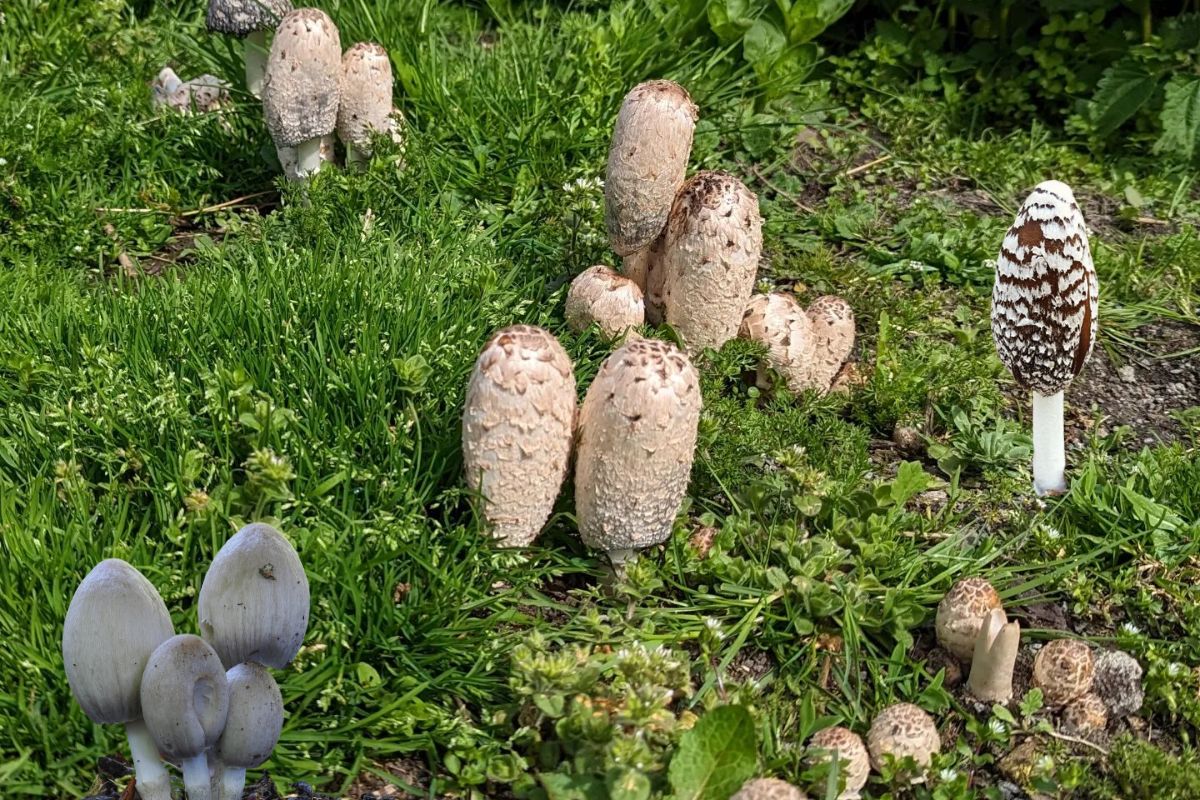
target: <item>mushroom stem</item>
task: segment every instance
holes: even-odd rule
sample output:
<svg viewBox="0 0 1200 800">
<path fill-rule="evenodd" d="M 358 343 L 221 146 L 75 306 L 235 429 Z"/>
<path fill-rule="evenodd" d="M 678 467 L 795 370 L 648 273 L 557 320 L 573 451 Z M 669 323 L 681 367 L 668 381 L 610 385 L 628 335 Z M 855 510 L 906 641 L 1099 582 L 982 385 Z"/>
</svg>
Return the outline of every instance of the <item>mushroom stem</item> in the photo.
<svg viewBox="0 0 1200 800">
<path fill-rule="evenodd" d="M 296 146 L 297 168 L 297 174 L 301 179 L 317 173 L 321 166 L 321 140 L 319 136 L 302 142 Z"/>
<path fill-rule="evenodd" d="M 244 791 L 246 769 L 232 766 L 225 766 L 221 779 L 221 800 L 240 800 Z"/>
<path fill-rule="evenodd" d="M 133 761 L 138 793 L 145 800 L 171 800 L 170 784 L 170 777 L 160 756 L 157 748 L 144 722 L 140 719 L 126 723 L 125 728 Z"/>
<path fill-rule="evenodd" d="M 215 748 L 208 750 L 206 756 L 211 790 L 214 800 L 220 800 L 223 796 L 222 792 L 223 778 L 225 768 L 218 756 Z M 239 793 L 234 800 L 240 800 L 241 795 Z"/>
<path fill-rule="evenodd" d="M 984 618 L 982 626 L 977 637 L 967 687 L 973 695 L 984 702 L 1007 703 L 1013 698 L 1013 673 L 1020 642 L 1020 626 L 1018 622 L 1008 622 L 1003 608 L 992 609 Z"/>
<path fill-rule="evenodd" d="M 261 98 L 268 54 L 268 48 L 266 42 L 266 33 L 263 29 L 249 33 L 244 40 L 245 80 L 248 91 L 256 98 Z"/>
<path fill-rule="evenodd" d="M 1060 391 L 1047 397 L 1034 390 L 1033 395 L 1032 427 L 1033 431 L 1033 478 L 1035 491 L 1040 496 L 1066 493 L 1063 408 L 1064 393 Z"/>
<path fill-rule="evenodd" d="M 366 158 L 365 154 L 356 146 L 352 144 L 346 144 L 345 164 L 348 168 L 353 164 L 365 162 Z"/>
<path fill-rule="evenodd" d="M 212 787 L 207 755 L 205 752 L 192 757 L 181 759 L 181 768 L 186 794 L 189 800 L 212 800 Z"/>
</svg>

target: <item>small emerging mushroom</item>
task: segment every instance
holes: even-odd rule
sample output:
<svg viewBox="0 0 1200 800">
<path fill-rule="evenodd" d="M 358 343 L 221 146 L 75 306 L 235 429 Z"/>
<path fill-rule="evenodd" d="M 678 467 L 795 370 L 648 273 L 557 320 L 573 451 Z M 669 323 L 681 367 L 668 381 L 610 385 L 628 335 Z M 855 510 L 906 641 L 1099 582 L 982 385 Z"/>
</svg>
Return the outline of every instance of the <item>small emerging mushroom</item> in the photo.
<svg viewBox="0 0 1200 800">
<path fill-rule="evenodd" d="M 581 537 L 587 546 L 606 551 L 615 565 L 623 563 L 637 550 L 668 540 L 685 493 L 693 459 L 702 402 L 697 371 L 684 353 L 664 341 L 639 339 L 625 343 L 607 358 L 586 394 L 580 414 L 575 485 L 577 516 Z"/>
<path fill-rule="evenodd" d="M 163 601 L 151 583 L 131 565 L 119 559 L 108 559 L 95 566 L 79 585 L 72 598 L 64 622 L 62 652 L 66 674 L 73 695 L 87 716 L 96 724 L 124 724 L 133 760 L 138 789 L 144 800 L 170 800 L 170 778 L 144 721 L 140 694 L 143 672 L 154 651 L 174 634 L 172 621 Z"/>
<path fill-rule="evenodd" d="M 292 3 L 288 0 L 209 0 L 206 16 L 206 27 L 210 32 L 227 34 L 244 39 L 245 80 L 248 91 L 256 98 L 261 96 L 268 53 L 266 42 L 266 31 L 273 30 L 283 15 L 292 10 Z"/>
<path fill-rule="evenodd" d="M 1110 714 L 1116 718 L 1126 717 L 1139 711 L 1144 701 L 1144 691 L 1142 683 L 1143 669 L 1135 658 L 1127 653 L 1117 650 L 1106 650 L 1096 657 L 1094 667 L 1093 690 L 1104 702 Z"/>
<path fill-rule="evenodd" d="M 814 350 L 815 357 L 810 369 L 810 383 L 821 392 L 829 391 L 843 369 L 843 365 L 853 350 L 855 339 L 855 319 L 853 311 L 848 302 L 837 296 L 827 295 L 818 298 L 809 305 L 807 313 L 811 321 L 815 343 Z"/>
<path fill-rule="evenodd" d="M 387 52 L 382 46 L 372 43 L 356 43 L 342 56 L 340 91 L 340 102 L 337 114 L 337 132 L 346 149 L 346 165 L 368 159 L 373 153 L 372 134 L 393 134 L 395 126 L 392 101 L 393 81 L 390 60 Z"/>
<path fill-rule="evenodd" d="M 1069 733 L 1086 736 L 1101 732 L 1106 728 L 1108 721 L 1108 715 L 1105 703 L 1096 694 L 1089 692 L 1073 700 L 1064 708 L 1062 718 L 1062 727 Z"/>
<path fill-rule="evenodd" d="M 595 323 L 605 337 L 616 338 L 631 329 L 642 325 L 644 321 L 643 293 L 634 281 L 620 275 L 603 265 L 596 265 L 582 272 L 573 281 L 567 294 L 565 314 L 567 323 L 574 330 L 580 333 Z"/>
<path fill-rule="evenodd" d="M 843 779 L 843 788 L 838 796 L 838 800 L 857 800 L 868 779 L 870 769 L 869 756 L 861 737 L 844 727 L 834 726 L 822 730 L 813 735 L 809 745 L 810 749 L 818 751 L 818 755 L 810 759 L 810 763 L 827 763 L 836 758 L 839 772 Z"/>
<path fill-rule="evenodd" d="M 720 172 L 700 172 L 679 189 L 670 213 L 660 266 L 664 271 L 664 318 L 679 334 L 691 353 L 709 347 L 717 349 L 736 335 L 755 282 L 762 244 L 761 225 L 757 198 L 736 177 Z"/>
<path fill-rule="evenodd" d="M 1013 675 L 1020 645 L 1020 625 L 1017 621 L 1009 622 L 1003 608 L 992 608 L 984 618 L 976 639 L 967 688 L 980 701 L 995 703 L 1007 703 L 1013 698 Z"/>
<path fill-rule="evenodd" d="M 152 104 L 153 108 L 167 107 L 186 115 L 218 111 L 228 99 L 227 85 L 217 77 L 207 74 L 185 82 L 169 67 L 164 67 L 151 85 L 152 95 Z"/>
<path fill-rule="evenodd" d="M 303 642 L 307 629 L 309 610 L 309 586 L 303 567 L 294 548 L 274 527 L 261 523 L 253 523 L 242 528 L 221 547 L 205 575 L 198 598 L 199 622 L 202 636 L 214 648 L 225 668 L 251 660 L 279 670 L 291 662 Z"/>
<path fill-rule="evenodd" d="M 1035 656 L 1033 672 L 1033 685 L 1042 690 L 1046 706 L 1052 708 L 1061 707 L 1090 691 L 1094 674 L 1094 662 L 1091 649 L 1085 642 L 1073 639 L 1057 639 L 1046 644 Z"/>
<path fill-rule="evenodd" d="M 209 800 L 212 796 L 207 757 L 208 750 L 216 743 L 225 726 L 230 700 L 224 669 L 217 654 L 209 644 L 199 637 L 191 635 L 177 635 L 162 643 L 151 655 L 141 682 L 140 695 L 146 725 L 158 748 L 163 754 L 180 764 L 188 800 Z"/>
<path fill-rule="evenodd" d="M 258 767 L 268 759 L 280 736 L 283 720 L 283 704 L 280 691 L 269 670 L 257 663 L 247 662 L 229 669 L 226 675 L 229 690 L 229 711 L 224 730 L 216 746 L 221 768 L 221 799 L 234 800 L 242 797 L 247 769 Z"/>
<path fill-rule="evenodd" d="M 524 547 L 532 543 L 546 523 L 567 473 L 576 413 L 575 380 L 571 360 L 554 335 L 536 326 L 516 325 L 498 331 L 480 352 L 470 379 L 462 421 L 462 441 L 464 465 L 468 486 L 483 496 L 485 516 L 494 537 L 505 547 Z"/>
<path fill-rule="evenodd" d="M 992 330 L 998 355 L 1019 385 L 1032 392 L 1033 418 L 1033 481 L 1037 495 L 1063 494 L 1066 490 L 1063 420 L 1063 392 L 1087 362 L 1096 337 L 1098 286 L 1084 220 L 1070 188 L 1057 180 L 1040 183 L 1022 205 L 1014 223 L 1005 236 L 997 262 L 991 313 Z"/>
<path fill-rule="evenodd" d="M 790 391 L 797 394 L 809 388 L 828 389 L 827 385 L 818 387 L 810 381 L 815 344 L 812 324 L 808 315 L 789 293 L 755 294 L 746 306 L 738 334 L 740 338 L 759 343 L 767 348 L 767 362 L 759 365 L 756 382 L 759 388 L 769 389 L 772 383 L 769 373 L 772 369 L 783 377 Z"/>
<path fill-rule="evenodd" d="M 796 787 L 784 781 L 773 778 L 758 778 L 747 781 L 729 800 L 808 800 L 807 795 Z"/>
<path fill-rule="evenodd" d="M 318 171 L 321 165 L 321 139 L 335 130 L 340 98 L 341 56 L 340 36 L 337 27 L 325 12 L 312 8 L 302 8 L 289 12 L 279 25 L 268 58 L 262 96 L 266 124 L 278 151 L 295 147 L 298 175 L 306 177 Z M 280 162 L 284 162 L 284 152 L 280 152 Z"/>
<path fill-rule="evenodd" d="M 910 756 L 923 772 L 912 778 L 912 783 L 922 783 L 925 779 L 923 771 L 930 766 L 934 754 L 940 752 L 940 737 L 934 720 L 923 710 L 916 705 L 905 703 L 899 703 L 888 707 L 875 718 L 868 732 L 867 743 L 872 767 L 881 772 L 889 755 L 898 760 Z"/>
<path fill-rule="evenodd" d="M 972 577 L 957 581 L 939 603 L 935 623 L 937 639 L 940 645 L 965 663 L 971 662 L 979 632 L 984 620 L 992 610 L 1001 608 L 1001 600 L 993 586 L 984 578 Z"/>
</svg>

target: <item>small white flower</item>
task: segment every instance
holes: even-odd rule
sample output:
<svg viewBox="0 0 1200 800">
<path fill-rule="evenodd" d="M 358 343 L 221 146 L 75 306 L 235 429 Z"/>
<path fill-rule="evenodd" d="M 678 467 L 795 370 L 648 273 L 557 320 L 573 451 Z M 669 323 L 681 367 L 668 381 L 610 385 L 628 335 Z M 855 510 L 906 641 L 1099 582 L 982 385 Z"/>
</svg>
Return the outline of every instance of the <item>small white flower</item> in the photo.
<svg viewBox="0 0 1200 800">
<path fill-rule="evenodd" d="M 1130 635 L 1136 636 L 1142 633 L 1141 629 L 1138 626 L 1131 622 L 1124 622 L 1121 627 L 1122 631 Z"/>
<path fill-rule="evenodd" d="M 1173 662 L 1168 667 L 1168 675 L 1173 678 L 1179 678 L 1187 672 L 1187 667 L 1181 663 Z"/>
<path fill-rule="evenodd" d="M 956 770 L 952 768 L 943 768 L 939 773 L 939 779 L 943 782 L 952 782 L 959 776 Z"/>
<path fill-rule="evenodd" d="M 726 635 L 722 628 L 722 624 L 718 619 L 709 617 L 705 619 L 704 623 L 707 629 L 718 639 L 724 639 Z"/>
<path fill-rule="evenodd" d="M 989 728 L 991 732 L 997 735 L 1002 735 L 1008 732 L 1007 726 L 1003 721 L 997 718 L 992 718 L 989 722 Z"/>
<path fill-rule="evenodd" d="M 79 245 L 75 245 L 73 248 L 73 252 L 77 254 L 81 253 L 83 252 L 83 248 Z"/>
<path fill-rule="evenodd" d="M 8 164 L 7 159 L 0 157 L 0 166 L 3 166 Z"/>
</svg>

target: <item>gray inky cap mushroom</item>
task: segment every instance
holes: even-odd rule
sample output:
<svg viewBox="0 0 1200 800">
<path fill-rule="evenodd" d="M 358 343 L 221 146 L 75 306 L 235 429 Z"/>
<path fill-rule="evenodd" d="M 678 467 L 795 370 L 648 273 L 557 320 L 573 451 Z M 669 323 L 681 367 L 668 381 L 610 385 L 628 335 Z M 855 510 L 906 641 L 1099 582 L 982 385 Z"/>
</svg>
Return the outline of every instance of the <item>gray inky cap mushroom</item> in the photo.
<svg viewBox="0 0 1200 800">
<path fill-rule="evenodd" d="M 1124 717 L 1139 712 L 1144 700 L 1144 689 L 1142 683 L 1143 669 L 1137 660 L 1127 653 L 1117 650 L 1107 650 L 1100 653 L 1095 659 L 1094 667 L 1093 690 L 1103 701 L 1114 718 Z"/>
<path fill-rule="evenodd" d="M 603 265 L 597 265 L 587 269 L 575 278 L 567 294 L 565 313 L 567 323 L 574 331 L 581 332 L 595 323 L 605 337 L 616 338 L 632 328 L 642 325 L 644 321 L 644 308 L 642 291 L 634 281 L 620 275 Z"/>
<path fill-rule="evenodd" d="M 1046 706 L 1052 708 L 1061 707 L 1091 690 L 1094 673 L 1094 662 L 1091 648 L 1083 641 L 1072 639 L 1057 639 L 1046 644 L 1035 656 L 1033 672 L 1033 685 L 1042 690 Z"/>
<path fill-rule="evenodd" d="M 204 579 L 198 598 L 199 623 L 202 636 L 214 648 L 226 669 L 250 659 L 279 670 L 289 664 L 301 646 L 307 629 L 309 610 L 309 585 L 302 565 L 294 548 L 277 530 L 267 524 L 253 523 L 244 527 L 228 540 L 215 557 Z"/>
<path fill-rule="evenodd" d="M 940 751 L 941 744 L 936 725 L 928 713 L 914 704 L 899 703 L 888 707 L 875 718 L 868 732 L 867 743 L 872 767 L 880 772 L 885 765 L 888 755 L 898 760 L 910 756 L 922 771 L 912 777 L 913 784 L 925 781 L 923 771 L 930 766 L 933 755 Z"/>
<path fill-rule="evenodd" d="M 171 618 L 159 594 L 146 578 L 132 566 L 120 559 L 108 559 L 95 566 L 80 584 L 71 600 L 64 623 L 62 652 L 66 674 L 73 695 L 88 717 L 98 724 L 125 724 L 140 793 L 145 800 L 170 800 L 170 779 L 143 721 L 140 688 L 145 667 L 155 649 L 174 634 Z"/>
<path fill-rule="evenodd" d="M 985 617 L 994 609 L 1003 607 L 1000 598 L 994 587 L 985 579 L 978 576 L 957 581 L 938 604 L 935 623 L 936 636 L 940 645 L 964 663 L 970 663 L 973 657 L 976 641 Z"/>
<path fill-rule="evenodd" d="M 288 0 L 209 0 L 206 16 L 206 27 L 210 32 L 227 34 L 245 39 L 245 73 L 247 89 L 257 98 L 261 95 L 267 57 L 266 32 L 274 29 L 283 15 L 292 10 L 292 3 Z"/>
<path fill-rule="evenodd" d="M 1063 392 L 1087 361 L 1096 337 L 1098 285 L 1084 220 L 1070 188 L 1059 180 L 1040 183 L 1021 206 L 1015 221 L 1005 235 L 997 261 L 992 303 L 991 322 L 997 353 L 1019 384 L 1033 393 L 1033 474 L 1035 491 L 1040 495 L 1063 493 L 1066 489 L 1063 423 Z"/>
<path fill-rule="evenodd" d="M 835 726 L 816 732 L 810 741 L 809 748 L 815 752 L 808 763 L 825 763 L 831 761 L 836 757 L 839 771 L 844 787 L 838 796 L 839 800 L 857 800 L 869 776 L 870 767 L 867 749 L 860 737 L 845 727 Z"/>
<path fill-rule="evenodd" d="M 736 335 L 755 282 L 762 244 L 761 225 L 757 198 L 736 178 L 723 172 L 701 172 L 689 180 L 678 192 L 671 210 L 660 264 L 655 267 L 664 270 L 664 318 L 680 335 L 691 353 L 709 347 L 717 349 Z"/>
<path fill-rule="evenodd" d="M 283 723 L 283 704 L 280 691 L 269 670 L 257 663 L 247 662 L 229 669 L 226 676 L 229 689 L 229 713 L 217 749 L 222 775 L 221 800 L 235 800 L 242 797 L 247 769 L 257 767 L 267 760 L 278 741 Z"/>
<path fill-rule="evenodd" d="M 798 393 L 810 388 L 819 388 L 822 392 L 828 387 L 814 387 L 809 380 L 815 345 L 812 324 L 809 317 L 790 294 L 772 293 L 753 295 L 746 306 L 738 334 L 740 338 L 759 343 L 767 348 L 766 361 L 758 366 L 756 383 L 761 389 L 771 388 L 770 370 L 774 370 L 784 379 L 790 392 Z"/>
<path fill-rule="evenodd" d="M 796 787 L 784 781 L 773 778 L 758 778 L 747 781 L 729 800 L 808 800 L 807 795 Z"/>
<path fill-rule="evenodd" d="M 468 387 L 462 425 L 464 467 L 469 488 L 483 495 L 485 516 L 494 537 L 505 547 L 524 547 L 533 542 L 548 518 L 568 470 L 576 410 L 575 380 L 570 358 L 554 336 L 535 326 L 517 325 L 499 330 L 484 347 L 477 360 Z"/>
<path fill-rule="evenodd" d="M 146 725 L 159 749 L 164 755 L 180 764 L 189 800 L 208 800 L 212 797 L 207 752 L 217 741 L 225 726 L 230 700 L 224 669 L 216 652 L 202 638 L 192 635 L 177 635 L 162 643 L 151 655 L 142 678 L 140 694 Z"/>
<path fill-rule="evenodd" d="M 346 148 L 346 164 L 369 158 L 373 154 L 372 135 L 392 133 L 396 125 L 392 105 L 393 83 L 391 65 L 387 51 L 380 45 L 372 43 L 355 43 L 342 57 L 340 93 L 340 102 L 337 117 L 337 133 Z"/>
<path fill-rule="evenodd" d="M 279 25 L 269 53 L 262 97 L 266 123 L 277 148 L 296 147 L 300 175 L 308 176 L 321 168 L 320 145 L 322 137 L 333 132 L 336 124 L 340 97 L 341 49 L 338 29 L 328 15 L 318 9 L 302 8 L 289 12 Z"/>
<path fill-rule="evenodd" d="M 686 490 L 693 459 L 702 402 L 697 371 L 684 353 L 665 341 L 640 339 L 628 342 L 609 355 L 588 390 L 580 413 L 575 484 L 577 518 L 582 539 L 588 546 L 607 551 L 615 564 L 627 559 L 634 550 L 667 541 Z"/>
</svg>

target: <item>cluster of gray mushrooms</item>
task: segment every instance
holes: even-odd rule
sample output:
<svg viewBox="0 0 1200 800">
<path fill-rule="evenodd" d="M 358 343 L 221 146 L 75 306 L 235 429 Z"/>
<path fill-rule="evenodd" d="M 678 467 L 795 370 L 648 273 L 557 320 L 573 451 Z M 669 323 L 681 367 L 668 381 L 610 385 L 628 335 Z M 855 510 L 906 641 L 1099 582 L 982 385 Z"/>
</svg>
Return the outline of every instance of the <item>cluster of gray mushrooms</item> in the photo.
<svg viewBox="0 0 1200 800">
<path fill-rule="evenodd" d="M 164 760 L 179 767 L 189 800 L 242 800 L 246 771 L 267 761 L 279 738 L 283 722 L 283 701 L 270 670 L 286 668 L 299 650 L 308 628 L 309 585 L 298 555 L 290 543 L 272 526 L 255 522 L 242 528 L 218 551 L 203 580 L 197 603 L 200 636 L 176 633 L 163 600 L 149 580 L 123 559 L 107 559 L 93 568 L 74 592 L 65 620 L 61 652 L 74 699 L 96 724 L 124 724 L 133 760 L 138 792 L 143 800 L 172 800 L 171 779 Z"/>
</svg>

